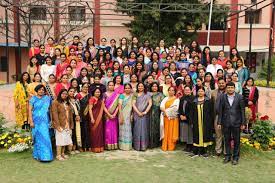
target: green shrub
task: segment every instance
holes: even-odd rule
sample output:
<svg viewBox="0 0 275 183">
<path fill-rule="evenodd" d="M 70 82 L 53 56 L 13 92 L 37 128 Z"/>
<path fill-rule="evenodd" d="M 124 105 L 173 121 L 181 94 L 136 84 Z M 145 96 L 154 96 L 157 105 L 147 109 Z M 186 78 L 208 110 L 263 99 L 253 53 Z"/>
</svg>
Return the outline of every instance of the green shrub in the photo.
<svg viewBox="0 0 275 183">
<path fill-rule="evenodd" d="M 267 81 L 265 80 L 255 80 L 255 84 L 256 86 L 265 87 L 267 86 Z M 275 81 L 270 81 L 270 83 L 269 83 L 271 88 L 275 88 Z"/>
<path fill-rule="evenodd" d="M 274 133 L 274 129 L 272 125 L 271 121 L 270 121 L 268 116 L 264 116 L 259 119 L 257 119 L 256 123 L 252 126 L 253 133 L 251 136 L 251 137 L 254 142 L 255 145 L 255 143 L 259 143 L 259 144 L 263 150 L 267 150 L 269 148 L 271 141 L 273 144 Z"/>
<path fill-rule="evenodd" d="M 0 136 L 3 132 L 4 134 L 4 130 L 5 132 L 7 128 L 3 126 L 7 123 L 7 122 L 3 114 L 1 112 L 0 114 Z"/>
<path fill-rule="evenodd" d="M 268 60 L 263 66 L 260 72 L 259 73 L 259 78 L 261 79 L 265 79 L 267 78 L 268 64 L 267 65 Z M 271 63 L 271 77 L 273 81 L 275 78 L 275 55 L 273 58 L 272 56 Z"/>
</svg>

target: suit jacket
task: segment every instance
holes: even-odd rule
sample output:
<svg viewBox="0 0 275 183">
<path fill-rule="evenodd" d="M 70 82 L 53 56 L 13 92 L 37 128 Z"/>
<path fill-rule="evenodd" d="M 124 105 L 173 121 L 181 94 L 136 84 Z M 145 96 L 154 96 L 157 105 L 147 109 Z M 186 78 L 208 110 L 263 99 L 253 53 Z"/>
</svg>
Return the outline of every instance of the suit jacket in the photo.
<svg viewBox="0 0 275 183">
<path fill-rule="evenodd" d="M 214 89 L 216 90 L 211 90 L 211 99 L 213 103 L 214 110 L 214 114 L 215 116 L 218 115 L 220 102 L 221 95 L 223 95 L 223 93 L 221 93 L 220 94 L 219 89 Z"/>
<path fill-rule="evenodd" d="M 68 121 L 69 127 L 71 129 L 75 128 L 74 127 L 73 118 L 73 114 L 72 110 L 70 106 L 68 106 L 69 114 L 68 118 L 67 119 L 66 111 L 64 105 L 56 100 L 53 101 L 51 109 L 52 119 L 53 127 L 56 129 L 60 127 L 64 129 L 66 124 L 66 121 Z"/>
<path fill-rule="evenodd" d="M 219 124 L 226 128 L 227 127 L 240 127 L 240 126 L 245 124 L 245 107 L 244 103 L 243 96 L 237 93 L 235 93 L 235 95 L 232 106 L 230 106 L 230 104 L 228 100 L 227 94 L 223 94 L 220 96 L 220 100 L 218 116 L 218 124 Z"/>
</svg>

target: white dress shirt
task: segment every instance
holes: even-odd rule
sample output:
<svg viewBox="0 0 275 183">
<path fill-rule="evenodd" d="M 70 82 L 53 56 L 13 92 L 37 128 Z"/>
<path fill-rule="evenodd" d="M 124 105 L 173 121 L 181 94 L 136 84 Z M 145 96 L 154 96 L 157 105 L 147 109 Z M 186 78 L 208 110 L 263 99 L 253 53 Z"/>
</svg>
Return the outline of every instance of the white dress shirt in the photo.
<svg viewBox="0 0 275 183">
<path fill-rule="evenodd" d="M 48 66 L 50 65 L 45 64 L 44 63 L 41 67 L 40 71 L 42 79 L 44 80 L 42 81 L 48 82 L 49 78 L 50 73 L 51 74 L 55 74 L 56 66 L 54 65 Z"/>
<path fill-rule="evenodd" d="M 213 76 L 215 78 L 217 74 L 217 71 L 220 69 L 224 70 L 222 69 L 224 68 L 220 65 L 218 64 L 212 65 L 214 64 L 209 64 L 206 69 L 206 72 L 210 72 Z"/>
</svg>

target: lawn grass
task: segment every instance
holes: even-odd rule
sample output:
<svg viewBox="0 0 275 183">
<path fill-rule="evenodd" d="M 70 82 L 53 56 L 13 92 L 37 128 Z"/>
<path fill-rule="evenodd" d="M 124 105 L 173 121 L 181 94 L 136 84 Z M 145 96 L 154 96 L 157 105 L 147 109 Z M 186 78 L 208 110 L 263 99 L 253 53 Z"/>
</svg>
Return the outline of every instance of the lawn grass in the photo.
<svg viewBox="0 0 275 183">
<path fill-rule="evenodd" d="M 242 151 L 242 156 L 237 167 L 230 164 L 223 165 L 221 157 L 210 157 L 206 159 L 199 157 L 192 159 L 188 155 L 183 153 L 180 149 L 174 152 L 163 152 L 158 149 L 141 152 L 132 151 L 128 152 L 124 151 L 107 151 L 101 154 L 87 153 L 83 153 L 73 156 L 68 160 L 63 162 L 55 161 L 48 163 L 41 163 L 32 159 L 31 152 L 15 153 L 9 153 L 5 151 L 0 151 L 0 182 L 4 183 L 19 182 L 33 182 L 37 183 L 42 182 L 101 182 L 123 183 L 126 182 L 133 183 L 137 182 L 144 183 L 153 183 L 166 182 L 170 183 L 179 182 L 191 182 L 195 183 L 200 182 L 233 182 L 259 182 L 263 183 L 274 182 L 275 178 L 275 152 L 260 152 L 243 146 Z"/>
</svg>

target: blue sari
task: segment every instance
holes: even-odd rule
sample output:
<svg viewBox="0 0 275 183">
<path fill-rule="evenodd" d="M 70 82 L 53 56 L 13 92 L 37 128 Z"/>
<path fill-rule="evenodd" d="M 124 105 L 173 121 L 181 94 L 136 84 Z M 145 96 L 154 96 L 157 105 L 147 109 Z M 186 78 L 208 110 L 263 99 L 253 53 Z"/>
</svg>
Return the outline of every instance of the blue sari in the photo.
<svg viewBox="0 0 275 183">
<path fill-rule="evenodd" d="M 33 152 L 33 158 L 40 161 L 52 161 L 53 159 L 52 145 L 51 143 L 49 127 L 50 129 L 50 123 L 49 110 L 51 103 L 51 99 L 50 97 L 45 95 L 41 98 L 36 97 L 38 96 L 33 96 L 30 101 L 30 105 L 32 106 L 32 115 L 34 126 L 33 130 L 32 128 L 32 133 L 34 145 Z"/>
</svg>

